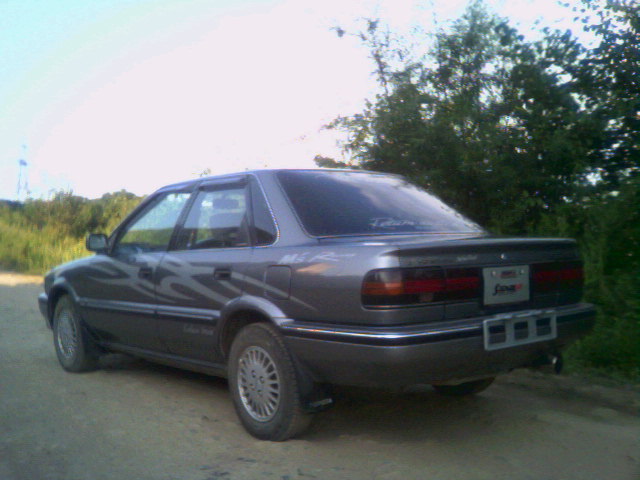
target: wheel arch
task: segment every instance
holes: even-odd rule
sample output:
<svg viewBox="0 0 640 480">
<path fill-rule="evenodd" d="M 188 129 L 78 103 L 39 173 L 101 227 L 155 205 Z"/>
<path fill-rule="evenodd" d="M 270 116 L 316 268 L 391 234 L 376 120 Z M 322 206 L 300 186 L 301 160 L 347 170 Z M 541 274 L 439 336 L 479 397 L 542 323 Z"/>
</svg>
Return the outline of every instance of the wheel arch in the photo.
<svg viewBox="0 0 640 480">
<path fill-rule="evenodd" d="M 280 325 L 289 319 L 281 309 L 266 299 L 259 297 L 245 295 L 236 299 L 228 304 L 221 312 L 218 334 L 219 348 L 226 362 L 228 362 L 231 346 L 235 338 L 242 328 L 253 323 L 267 323 L 273 325 L 278 331 Z M 315 375 L 290 352 L 289 352 L 295 371 L 300 395 L 304 410 L 308 413 L 314 413 L 328 408 L 333 404 L 333 400 L 330 386 L 321 382 Z"/>
<path fill-rule="evenodd" d="M 226 360 L 229 354 L 232 342 L 239 331 L 244 327 L 252 323 L 271 323 L 277 327 L 286 317 L 282 311 L 275 305 L 264 298 L 246 295 L 235 299 L 227 304 L 223 309 L 220 314 L 218 330 L 219 332 L 218 339 L 220 352 Z"/>
<path fill-rule="evenodd" d="M 47 320 L 50 327 L 53 327 L 53 317 L 57 303 L 62 296 L 66 295 L 70 295 L 73 301 L 77 303 L 78 297 L 73 288 L 65 281 L 59 281 L 54 283 L 50 290 L 49 290 L 47 302 Z"/>
</svg>

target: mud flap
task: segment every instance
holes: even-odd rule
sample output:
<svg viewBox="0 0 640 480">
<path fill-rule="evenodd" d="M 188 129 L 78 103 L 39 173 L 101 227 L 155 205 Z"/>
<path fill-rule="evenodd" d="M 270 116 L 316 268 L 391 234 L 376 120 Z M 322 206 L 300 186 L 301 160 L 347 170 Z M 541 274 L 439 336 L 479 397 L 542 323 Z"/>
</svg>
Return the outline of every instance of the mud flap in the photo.
<svg viewBox="0 0 640 480">
<path fill-rule="evenodd" d="M 331 408 L 334 404 L 332 385 L 315 381 L 312 375 L 304 365 L 295 358 L 292 358 L 296 373 L 298 384 L 301 403 L 306 413 L 317 413 Z"/>
</svg>

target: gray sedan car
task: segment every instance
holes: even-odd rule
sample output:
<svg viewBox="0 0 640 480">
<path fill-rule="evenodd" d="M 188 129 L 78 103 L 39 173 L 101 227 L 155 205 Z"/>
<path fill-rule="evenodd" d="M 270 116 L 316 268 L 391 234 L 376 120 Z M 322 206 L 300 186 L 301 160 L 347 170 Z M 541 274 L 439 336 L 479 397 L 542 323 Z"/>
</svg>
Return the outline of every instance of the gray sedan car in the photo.
<svg viewBox="0 0 640 480">
<path fill-rule="evenodd" d="M 87 248 L 96 254 L 55 268 L 45 276 L 45 292 L 39 296 L 40 309 L 53 331 L 55 349 L 61 366 L 72 373 L 96 368 L 100 354 L 122 352 L 173 366 L 227 377 L 237 414 L 248 432 L 261 439 L 284 440 L 301 432 L 308 424 L 312 414 L 332 404 L 330 385 L 399 386 L 427 383 L 444 395 L 474 394 L 488 387 L 497 375 L 518 368 L 560 363 L 562 349 L 591 329 L 595 313 L 593 306 L 582 302 L 583 269 L 574 240 L 564 239 L 495 237 L 402 177 L 371 172 L 336 170 L 266 170 L 193 180 L 164 187 L 145 199 L 110 236 L 94 233 L 87 238 Z"/>
</svg>

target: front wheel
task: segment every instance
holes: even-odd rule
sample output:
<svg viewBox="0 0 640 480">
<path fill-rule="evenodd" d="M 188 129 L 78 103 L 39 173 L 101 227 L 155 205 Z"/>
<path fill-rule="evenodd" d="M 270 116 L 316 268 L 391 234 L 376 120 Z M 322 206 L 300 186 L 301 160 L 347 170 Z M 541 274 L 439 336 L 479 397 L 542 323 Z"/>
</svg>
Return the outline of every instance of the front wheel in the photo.
<svg viewBox="0 0 640 480">
<path fill-rule="evenodd" d="M 440 394 L 448 396 L 463 396 L 470 395 L 482 392 L 490 386 L 496 378 L 491 376 L 490 378 L 486 378 L 462 383 L 455 385 L 433 385 L 433 388 Z"/>
<path fill-rule="evenodd" d="M 93 370 L 97 367 L 98 358 L 85 331 L 84 331 L 72 300 L 68 295 L 64 295 L 57 302 L 54 313 L 53 325 L 54 343 L 57 356 L 62 367 L 69 372 L 81 372 Z"/>
<path fill-rule="evenodd" d="M 302 432 L 310 423 L 311 415 L 305 412 L 302 407 L 296 371 L 291 357 L 280 335 L 272 325 L 263 323 L 255 323 L 244 327 L 235 338 L 230 351 L 229 366 L 229 384 L 236 411 L 242 423 L 248 432 L 256 438 L 275 441 L 284 441 Z"/>
</svg>

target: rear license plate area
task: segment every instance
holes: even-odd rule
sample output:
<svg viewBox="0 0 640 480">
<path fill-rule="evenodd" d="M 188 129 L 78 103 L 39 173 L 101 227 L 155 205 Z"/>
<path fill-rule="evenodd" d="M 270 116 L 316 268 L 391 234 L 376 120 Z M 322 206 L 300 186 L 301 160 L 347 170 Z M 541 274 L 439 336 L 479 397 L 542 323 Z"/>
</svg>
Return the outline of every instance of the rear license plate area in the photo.
<svg viewBox="0 0 640 480">
<path fill-rule="evenodd" d="M 484 305 L 496 305 L 525 302 L 529 301 L 530 297 L 530 291 L 529 268 L 528 264 L 519 266 L 497 267 L 483 268 L 483 276 L 484 290 L 483 299 Z"/>
<path fill-rule="evenodd" d="M 551 311 L 541 311 L 537 312 L 529 312 L 514 314 L 503 314 L 483 321 L 483 330 L 484 346 L 485 350 L 494 350 L 555 339 L 557 336 L 557 322 L 555 313 Z"/>
</svg>

